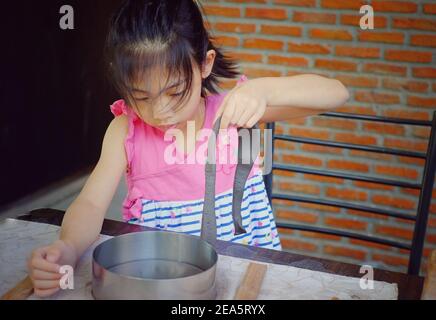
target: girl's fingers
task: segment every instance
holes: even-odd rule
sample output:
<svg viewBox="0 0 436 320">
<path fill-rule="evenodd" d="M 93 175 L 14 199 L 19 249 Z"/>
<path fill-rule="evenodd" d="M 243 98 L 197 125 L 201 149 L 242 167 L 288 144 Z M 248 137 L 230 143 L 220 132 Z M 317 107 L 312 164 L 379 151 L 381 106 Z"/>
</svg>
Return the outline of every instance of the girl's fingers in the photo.
<svg viewBox="0 0 436 320">
<path fill-rule="evenodd" d="M 36 281 L 37 280 L 60 280 L 64 274 L 58 273 L 49 272 L 37 269 L 33 269 L 30 275 L 31 278 Z"/>
<path fill-rule="evenodd" d="M 261 119 L 262 115 L 262 113 L 260 112 L 256 112 L 247 122 L 247 127 L 251 128 L 252 127 Z"/>
<path fill-rule="evenodd" d="M 231 90 L 224 98 L 221 104 L 221 105 L 217 111 L 214 119 L 213 124 L 215 124 L 216 120 L 222 115 L 226 107 L 227 103 L 227 102 L 232 95 L 233 93 Z"/>
<path fill-rule="evenodd" d="M 34 292 L 36 296 L 43 298 L 50 296 L 57 292 L 60 288 L 55 288 L 51 289 L 35 289 Z"/>
<path fill-rule="evenodd" d="M 59 288 L 60 286 L 59 280 L 34 280 L 33 283 L 34 288 L 36 289 L 40 289 L 45 290 L 50 289 Z"/>
<path fill-rule="evenodd" d="M 31 267 L 37 269 L 42 270 L 47 272 L 58 273 L 59 273 L 60 267 L 58 264 L 49 262 L 46 260 L 42 258 L 33 258 L 31 262 Z"/>
<path fill-rule="evenodd" d="M 253 115 L 254 111 L 251 109 L 245 109 L 245 110 L 239 119 L 237 123 L 237 124 L 238 127 L 242 127 L 246 125 L 248 121 Z"/>
<path fill-rule="evenodd" d="M 227 104 L 224 111 L 222 116 L 220 125 L 220 129 L 227 129 L 233 117 L 235 110 L 235 105 L 234 100 L 231 99 Z"/>
</svg>

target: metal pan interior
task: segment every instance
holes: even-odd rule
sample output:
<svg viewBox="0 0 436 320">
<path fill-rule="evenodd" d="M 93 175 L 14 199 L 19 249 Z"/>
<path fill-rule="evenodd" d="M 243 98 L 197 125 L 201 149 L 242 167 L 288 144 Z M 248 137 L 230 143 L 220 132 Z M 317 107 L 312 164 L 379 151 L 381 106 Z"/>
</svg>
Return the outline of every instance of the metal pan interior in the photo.
<svg viewBox="0 0 436 320">
<path fill-rule="evenodd" d="M 210 244 L 196 236 L 173 232 L 163 231 L 150 231 L 134 233 L 118 236 L 106 241 L 95 248 L 93 255 L 94 263 L 111 272 L 130 278 L 163 280 L 178 279 L 193 276 L 212 268 L 216 264 L 218 257 L 217 253 Z"/>
</svg>

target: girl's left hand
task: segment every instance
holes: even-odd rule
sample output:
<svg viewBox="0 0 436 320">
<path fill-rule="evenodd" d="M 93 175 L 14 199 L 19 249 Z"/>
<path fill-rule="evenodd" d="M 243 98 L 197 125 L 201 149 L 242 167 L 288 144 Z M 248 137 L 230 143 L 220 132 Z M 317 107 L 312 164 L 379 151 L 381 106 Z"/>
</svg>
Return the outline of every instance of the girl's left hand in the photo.
<svg viewBox="0 0 436 320">
<path fill-rule="evenodd" d="M 217 112 L 213 124 L 222 114 L 220 129 L 227 129 L 231 125 L 235 125 L 238 127 L 251 128 L 262 118 L 266 110 L 267 104 L 266 98 L 260 90 L 254 84 L 253 80 L 249 80 L 242 83 L 238 84 L 227 94 Z"/>
</svg>

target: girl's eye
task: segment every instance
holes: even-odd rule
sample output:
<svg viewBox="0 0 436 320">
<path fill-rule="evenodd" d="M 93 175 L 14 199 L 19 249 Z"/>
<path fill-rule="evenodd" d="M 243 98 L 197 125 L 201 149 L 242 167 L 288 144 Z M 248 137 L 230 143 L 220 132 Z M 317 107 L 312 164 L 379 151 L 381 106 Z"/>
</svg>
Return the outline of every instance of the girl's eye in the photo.
<svg viewBox="0 0 436 320">
<path fill-rule="evenodd" d="M 145 98 L 136 98 L 137 101 L 146 101 L 150 99 L 147 97 L 143 97 Z M 179 96 L 180 96 L 184 93 L 182 92 L 178 93 L 177 93 L 170 95 L 174 97 Z"/>
</svg>

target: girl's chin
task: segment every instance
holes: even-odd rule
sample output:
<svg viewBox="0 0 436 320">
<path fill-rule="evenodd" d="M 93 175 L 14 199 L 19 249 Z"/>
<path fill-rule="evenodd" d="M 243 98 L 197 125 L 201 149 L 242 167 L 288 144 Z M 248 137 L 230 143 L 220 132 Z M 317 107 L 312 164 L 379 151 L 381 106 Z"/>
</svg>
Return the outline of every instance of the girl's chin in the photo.
<svg viewBox="0 0 436 320">
<path fill-rule="evenodd" d="M 177 128 L 178 124 L 173 124 L 175 125 L 158 125 L 154 127 L 161 131 L 164 132 L 168 130 Z"/>
</svg>

